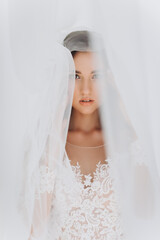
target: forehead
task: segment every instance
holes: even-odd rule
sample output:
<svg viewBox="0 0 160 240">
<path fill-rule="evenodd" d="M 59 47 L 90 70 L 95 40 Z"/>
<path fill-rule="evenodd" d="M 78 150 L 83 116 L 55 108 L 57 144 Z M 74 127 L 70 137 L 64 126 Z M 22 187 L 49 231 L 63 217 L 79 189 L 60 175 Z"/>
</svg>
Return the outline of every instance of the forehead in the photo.
<svg viewBox="0 0 160 240">
<path fill-rule="evenodd" d="M 98 53 L 96 52 L 77 52 L 74 57 L 74 61 L 76 69 L 83 72 L 84 71 L 88 71 L 92 70 L 99 69 L 102 67 L 102 62 Z"/>
</svg>

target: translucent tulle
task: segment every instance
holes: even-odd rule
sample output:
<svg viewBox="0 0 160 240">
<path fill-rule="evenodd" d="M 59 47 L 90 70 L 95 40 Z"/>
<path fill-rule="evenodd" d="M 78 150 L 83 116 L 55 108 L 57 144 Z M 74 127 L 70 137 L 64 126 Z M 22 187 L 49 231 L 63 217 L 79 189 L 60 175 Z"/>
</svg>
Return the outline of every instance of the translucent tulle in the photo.
<svg viewBox="0 0 160 240">
<path fill-rule="evenodd" d="M 2 32 L 0 45 L 1 51 L 1 125 L 1 167 L 0 180 L 1 186 L 0 213 L 0 239 L 32 240 L 93 239 L 159 240 L 160 236 L 159 224 L 160 220 L 160 200 L 159 127 L 160 114 L 159 109 L 159 45 L 160 35 L 158 5 L 156 1 L 142 1 L 110 0 L 94 1 L 86 0 L 76 1 L 70 0 L 66 1 L 62 0 L 30 1 L 9 0 L 0 2 Z M 97 167 L 90 172 L 83 172 L 79 165 L 73 164 L 69 156 L 69 143 L 67 146 L 67 135 L 71 113 L 75 79 L 75 68 L 72 56 L 69 50 L 63 46 L 63 41 L 67 34 L 77 30 L 90 30 L 100 37 L 95 39 L 94 34 L 89 36 L 92 47 L 97 51 L 103 65 L 100 81 L 96 82 L 101 102 L 100 115 L 104 132 L 104 138 L 106 154 L 95 148 L 75 150 L 75 156 L 79 157 L 78 162 L 92 158 Z M 91 197 L 84 203 L 90 188 Z M 84 220 L 84 224 L 79 223 L 80 217 Z M 105 203 L 110 200 L 110 209 Z M 93 226 L 100 224 L 97 231 Z M 95 59 L 98 67 L 100 62 Z"/>
</svg>

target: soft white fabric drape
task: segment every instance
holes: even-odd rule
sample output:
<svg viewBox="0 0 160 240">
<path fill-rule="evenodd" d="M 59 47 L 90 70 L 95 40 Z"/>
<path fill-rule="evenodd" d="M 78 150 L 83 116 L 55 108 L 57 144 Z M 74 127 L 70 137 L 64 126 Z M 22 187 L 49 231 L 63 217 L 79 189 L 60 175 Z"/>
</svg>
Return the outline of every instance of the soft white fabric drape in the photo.
<svg viewBox="0 0 160 240">
<path fill-rule="evenodd" d="M 69 32 L 76 30 L 92 30 L 102 35 L 104 51 L 100 53 L 104 60 L 106 68 L 100 89 L 103 103 L 101 114 L 105 131 L 105 137 L 110 152 L 114 157 L 113 170 L 117 191 L 122 209 L 127 239 L 156 240 L 160 238 L 159 222 L 160 218 L 160 209 L 159 205 L 160 191 L 159 135 L 160 131 L 159 124 L 160 117 L 159 102 L 159 81 L 160 73 L 159 69 L 160 47 L 160 20 L 158 9 L 159 5 L 157 1 L 134 1 L 118 0 L 88 1 L 58 0 L 34 1 L 2 0 L 0 4 L 1 32 L 0 48 L 1 84 L 1 172 L 0 176 L 1 190 L 0 239 L 8 240 L 13 239 L 24 239 L 28 240 L 32 226 L 33 233 L 40 239 L 46 239 L 46 224 L 52 193 L 51 189 L 40 193 L 39 177 L 43 166 L 48 166 L 50 170 L 54 170 L 53 182 L 61 167 L 71 109 L 74 86 L 74 66 L 70 51 L 61 45 L 64 38 Z M 128 155 L 133 147 L 132 157 Z"/>
</svg>

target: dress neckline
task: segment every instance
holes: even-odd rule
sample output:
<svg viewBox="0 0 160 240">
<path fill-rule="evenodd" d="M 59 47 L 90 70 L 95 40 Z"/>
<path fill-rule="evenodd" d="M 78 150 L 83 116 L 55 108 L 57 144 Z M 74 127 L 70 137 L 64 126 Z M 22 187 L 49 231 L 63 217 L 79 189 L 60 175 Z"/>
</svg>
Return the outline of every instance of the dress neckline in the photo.
<svg viewBox="0 0 160 240">
<path fill-rule="evenodd" d="M 67 141 L 66 142 L 66 143 L 74 147 L 83 148 L 97 148 L 105 146 L 106 144 L 95 146 L 81 146 L 73 144 Z"/>
<path fill-rule="evenodd" d="M 91 188 L 92 184 L 94 184 L 95 180 L 95 176 L 96 176 L 98 171 L 100 167 L 104 167 L 108 168 L 109 167 L 109 163 L 110 159 L 108 156 L 104 161 L 106 163 L 102 163 L 100 160 L 96 165 L 96 168 L 94 172 L 93 171 L 93 176 L 92 178 L 91 173 L 87 174 L 83 174 L 81 171 L 80 166 L 78 160 L 76 165 L 72 165 L 70 160 L 67 154 L 66 150 L 65 148 L 65 153 L 67 161 L 67 163 L 73 175 L 76 177 L 77 174 L 78 176 L 79 181 L 78 179 L 78 181 L 83 187 L 84 190 L 87 189 Z M 85 181 L 84 183 L 82 180 L 82 175 L 85 179 Z M 89 182 L 88 183 L 90 182 L 90 184 L 85 184 L 85 182 Z M 77 177 L 76 180 L 77 182 Z"/>
</svg>

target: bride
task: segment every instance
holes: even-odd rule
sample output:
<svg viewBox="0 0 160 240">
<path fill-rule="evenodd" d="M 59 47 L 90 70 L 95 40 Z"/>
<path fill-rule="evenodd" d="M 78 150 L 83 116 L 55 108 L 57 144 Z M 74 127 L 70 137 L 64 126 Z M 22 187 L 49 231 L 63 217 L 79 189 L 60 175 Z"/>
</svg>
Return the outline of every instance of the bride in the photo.
<svg viewBox="0 0 160 240">
<path fill-rule="evenodd" d="M 114 191 L 113 180 L 110 167 L 112 160 L 109 155 L 102 125 L 101 114 L 102 100 L 100 96 L 100 82 L 105 70 L 105 65 L 100 54 L 91 40 L 98 41 L 96 34 L 88 31 L 76 31 L 70 33 L 64 40 L 63 44 L 71 52 L 75 67 L 75 80 L 72 106 L 63 160 L 63 163 L 58 171 L 50 171 L 48 166 L 41 166 L 40 175 L 40 181 L 41 185 L 40 190 L 41 197 L 37 198 L 39 202 L 35 204 L 32 228 L 30 239 L 51 239 L 60 240 L 64 239 L 68 240 L 75 239 L 91 239 L 100 240 L 104 239 L 108 240 L 115 239 L 119 240 L 124 239 L 124 235 L 122 229 L 120 208 Z M 43 216 L 42 222 L 44 221 L 47 227 L 42 232 L 42 223 L 40 223 L 41 212 L 44 204 L 47 204 L 47 215 Z M 43 195 L 48 191 L 47 197 Z M 49 186 L 52 191 L 48 192 Z"/>
<path fill-rule="evenodd" d="M 159 186 L 155 162 L 151 150 L 146 132 L 144 140 L 143 127 L 141 122 L 145 118 L 135 116 L 130 102 L 127 106 L 128 115 L 123 103 L 107 60 L 105 48 L 98 33 L 86 30 L 72 31 L 64 39 L 63 44 L 54 43 L 49 56 L 44 59 L 43 74 L 41 83 L 37 82 L 38 88 L 35 92 L 26 93 L 29 86 L 23 86 L 25 94 L 22 103 L 22 110 L 28 114 L 23 119 L 23 126 L 18 132 L 21 136 L 22 141 L 16 149 L 17 155 L 14 155 L 12 164 L 14 173 L 18 173 L 16 179 L 6 172 L 4 180 L 7 184 L 8 176 L 11 176 L 10 186 L 16 186 L 17 190 L 13 192 L 14 200 L 10 202 L 12 210 L 15 205 L 13 215 L 6 212 L 5 223 L 5 234 L 16 236 L 17 239 L 44 240 L 119 240 L 125 239 L 130 240 L 141 239 L 150 240 L 153 232 L 157 234 L 154 239 L 159 239 Z M 124 79 L 129 81 L 123 68 Z M 139 121 L 137 126 L 134 121 L 135 117 Z M 143 147 L 137 141 L 142 139 Z M 22 114 L 17 109 L 18 117 Z M 10 161 L 6 161 L 6 170 L 8 170 L 7 165 Z M 128 93 L 128 88 L 122 90 Z M 9 234 L 6 229 L 11 229 Z M 136 105 L 136 98 L 133 103 Z M 120 82 L 124 88 L 124 83 Z"/>
<path fill-rule="evenodd" d="M 98 90 L 98 86 L 103 70 L 103 65 L 98 56 L 98 53 L 94 51 L 88 50 L 90 46 L 86 46 L 89 44 L 89 32 L 72 32 L 64 41 L 66 47 L 68 46 L 74 45 L 75 38 L 78 37 L 85 50 L 81 51 L 71 51 L 75 65 L 75 86 L 72 107 L 72 112 L 69 127 L 66 145 L 67 154 L 74 173 L 75 173 L 79 189 L 80 189 L 80 202 L 77 206 L 73 201 L 73 205 L 64 228 L 64 239 L 122 239 L 122 233 L 119 228 L 119 223 L 118 214 L 113 207 L 115 203 L 113 194 L 112 181 L 109 174 L 108 157 L 106 151 L 105 144 L 99 110 L 101 104 Z M 68 222 L 73 223 L 67 226 Z M 99 62 L 94 60 L 98 58 Z"/>
<path fill-rule="evenodd" d="M 125 0 L 115 1 L 84 1 L 64 0 L 30 1 L 25 1 L 20 4 L 20 0 L 8 1 L 2 5 L 2 40 L 0 44 L 2 52 L 0 56 L 2 64 L 1 79 L 2 98 L 1 103 L 1 163 L 0 183 L 1 189 L 0 210 L 0 239 L 10 240 L 11 239 L 22 240 L 34 239 L 38 240 L 85 239 L 93 239 L 160 240 L 160 219 L 160 171 L 158 141 L 159 137 L 159 101 L 158 86 L 160 74 L 158 56 L 160 34 L 158 25 L 159 15 L 156 3 L 143 1 L 138 2 L 133 0 L 129 3 Z"/>
</svg>

